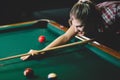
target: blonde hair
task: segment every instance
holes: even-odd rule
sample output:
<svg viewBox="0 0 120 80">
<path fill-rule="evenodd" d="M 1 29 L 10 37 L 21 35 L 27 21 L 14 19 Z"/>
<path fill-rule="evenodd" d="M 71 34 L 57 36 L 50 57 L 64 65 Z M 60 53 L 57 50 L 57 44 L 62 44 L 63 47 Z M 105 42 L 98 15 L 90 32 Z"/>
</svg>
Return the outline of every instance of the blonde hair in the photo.
<svg viewBox="0 0 120 80">
<path fill-rule="evenodd" d="M 78 0 L 77 4 L 78 3 L 87 2 L 92 2 L 89 0 Z"/>
<path fill-rule="evenodd" d="M 73 16 L 78 19 L 82 19 L 82 20 L 86 18 L 84 17 L 88 17 L 86 16 L 91 15 L 91 11 L 95 11 L 95 5 L 91 3 L 93 2 L 88 2 L 88 0 L 84 1 L 86 2 L 81 2 L 81 0 L 79 0 L 72 8 L 70 12 L 70 16 Z"/>
</svg>

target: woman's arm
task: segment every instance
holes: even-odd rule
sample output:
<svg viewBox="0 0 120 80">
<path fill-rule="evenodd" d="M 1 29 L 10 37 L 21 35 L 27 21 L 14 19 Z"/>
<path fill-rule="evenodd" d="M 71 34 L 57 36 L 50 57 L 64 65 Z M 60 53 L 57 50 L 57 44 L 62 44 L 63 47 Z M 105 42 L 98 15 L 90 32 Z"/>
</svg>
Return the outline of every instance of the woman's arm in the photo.
<svg viewBox="0 0 120 80">
<path fill-rule="evenodd" d="M 67 32 L 60 36 L 56 39 L 50 44 L 46 47 L 43 49 L 46 49 L 57 46 L 64 44 L 67 42 L 73 37 L 77 34 L 75 31 L 74 27 L 72 25 L 67 31 Z"/>
<path fill-rule="evenodd" d="M 57 46 L 64 44 L 67 42 L 78 33 L 76 32 L 75 31 L 75 30 L 73 26 L 71 26 L 66 32 L 65 34 L 64 32 L 64 34 L 60 36 L 47 46 L 43 49 L 43 50 Z M 36 50 L 31 50 L 27 53 L 30 54 L 32 54 L 30 55 L 24 56 L 21 57 L 22 60 L 27 60 L 31 55 L 33 56 L 35 55 L 42 54 L 46 54 L 44 52 L 40 53 Z"/>
</svg>

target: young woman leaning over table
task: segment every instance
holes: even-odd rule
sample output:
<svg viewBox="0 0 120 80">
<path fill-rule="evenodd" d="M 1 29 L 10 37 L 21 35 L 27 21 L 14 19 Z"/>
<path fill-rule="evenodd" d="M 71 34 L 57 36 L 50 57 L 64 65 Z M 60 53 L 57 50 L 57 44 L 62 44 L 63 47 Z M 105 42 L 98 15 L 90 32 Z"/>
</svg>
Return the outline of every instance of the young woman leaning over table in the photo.
<svg viewBox="0 0 120 80">
<path fill-rule="evenodd" d="M 91 38 L 94 38 L 104 44 L 114 48 L 114 47 L 118 50 L 120 50 L 120 42 L 117 43 L 117 41 L 120 41 L 120 1 L 108 1 L 100 3 L 96 5 L 91 1 L 89 0 L 80 0 L 76 3 L 75 3 L 70 12 L 70 17 L 69 21 L 70 27 L 64 34 L 60 36 L 47 46 L 43 49 L 43 50 L 47 49 L 61 45 L 65 44 L 67 42 L 73 37 L 76 35 L 83 36 L 83 35 L 87 36 Z M 42 55 L 46 53 L 42 52 L 44 53 L 40 53 L 36 50 L 31 50 L 27 53 L 32 55 L 22 56 L 21 59 L 23 60 L 27 60 L 29 57 L 37 55 Z M 112 45 L 112 46 L 110 45 L 111 43 Z"/>
</svg>

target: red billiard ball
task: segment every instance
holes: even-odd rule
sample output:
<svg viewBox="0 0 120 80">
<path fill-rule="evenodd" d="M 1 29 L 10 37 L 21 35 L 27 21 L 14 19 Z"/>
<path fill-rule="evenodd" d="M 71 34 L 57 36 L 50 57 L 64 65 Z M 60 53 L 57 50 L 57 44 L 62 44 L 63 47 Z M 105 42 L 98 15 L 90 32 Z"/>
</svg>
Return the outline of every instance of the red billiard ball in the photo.
<svg viewBox="0 0 120 80">
<path fill-rule="evenodd" d="M 29 78 L 34 76 L 34 71 L 30 68 L 26 68 L 24 71 L 24 77 L 25 75 L 28 79 Z"/>
<path fill-rule="evenodd" d="M 42 43 L 45 41 L 45 36 L 39 36 L 38 40 L 41 44 Z"/>
</svg>

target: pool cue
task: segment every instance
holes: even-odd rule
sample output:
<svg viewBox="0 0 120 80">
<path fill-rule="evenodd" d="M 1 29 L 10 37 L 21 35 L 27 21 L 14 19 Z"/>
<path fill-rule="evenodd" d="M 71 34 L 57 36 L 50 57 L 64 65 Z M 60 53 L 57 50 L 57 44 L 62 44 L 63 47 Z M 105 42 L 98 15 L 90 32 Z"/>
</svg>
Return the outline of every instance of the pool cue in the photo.
<svg viewBox="0 0 120 80">
<path fill-rule="evenodd" d="M 76 42 L 63 45 L 55 47 L 50 48 L 43 50 L 38 50 L 39 53 L 44 52 L 51 51 L 57 49 L 59 49 L 67 47 L 74 46 L 80 44 L 80 45 L 91 42 L 95 39 L 89 39 L 91 40 L 80 41 Z M 24 54 L 17 55 L 8 57 L 2 58 L 0 60 L 1 61 L 12 59 L 17 58 L 24 56 L 31 55 L 31 54 L 24 53 Z"/>
</svg>

